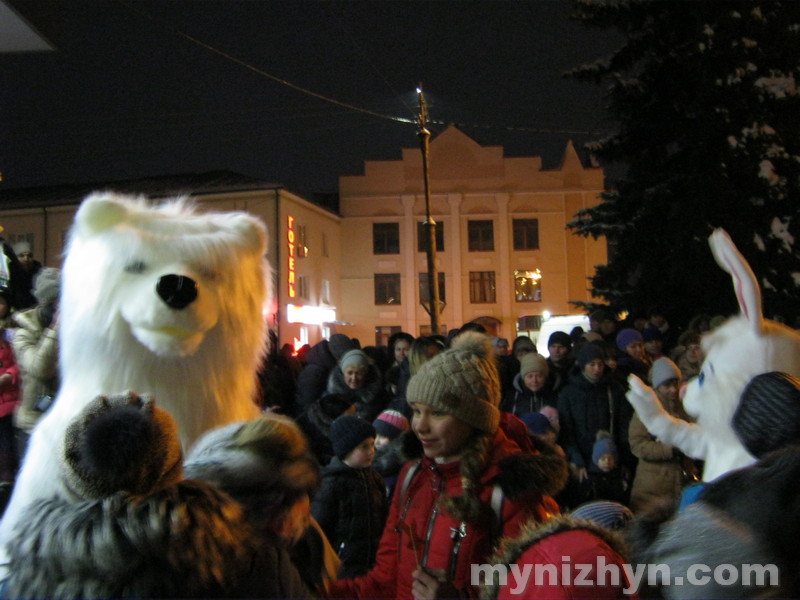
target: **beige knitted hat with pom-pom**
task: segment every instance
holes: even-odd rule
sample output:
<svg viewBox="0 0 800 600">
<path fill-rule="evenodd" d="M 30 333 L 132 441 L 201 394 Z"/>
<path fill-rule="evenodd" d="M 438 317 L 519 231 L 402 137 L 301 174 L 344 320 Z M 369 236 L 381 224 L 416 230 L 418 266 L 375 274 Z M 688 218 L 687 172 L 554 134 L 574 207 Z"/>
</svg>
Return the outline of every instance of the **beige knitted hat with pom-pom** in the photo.
<svg viewBox="0 0 800 600">
<path fill-rule="evenodd" d="M 408 402 L 422 404 L 452 415 L 478 429 L 492 434 L 497 430 L 500 418 L 499 407 L 501 397 L 499 377 L 490 340 L 486 335 L 476 332 L 465 332 L 454 339 L 452 347 L 425 363 L 409 381 L 406 396 Z"/>
</svg>

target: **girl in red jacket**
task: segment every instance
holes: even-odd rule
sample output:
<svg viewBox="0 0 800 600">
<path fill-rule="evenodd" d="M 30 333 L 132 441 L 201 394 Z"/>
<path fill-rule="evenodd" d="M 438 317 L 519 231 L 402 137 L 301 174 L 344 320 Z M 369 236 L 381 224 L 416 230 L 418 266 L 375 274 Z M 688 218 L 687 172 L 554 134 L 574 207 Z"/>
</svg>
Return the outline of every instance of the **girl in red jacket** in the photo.
<svg viewBox="0 0 800 600">
<path fill-rule="evenodd" d="M 452 347 L 429 361 L 411 378 L 407 390 L 407 400 L 412 409 L 412 435 L 406 434 L 406 449 L 413 458 L 406 463 L 399 474 L 387 522 L 379 546 L 375 567 L 366 576 L 338 581 L 329 593 L 334 597 L 361 598 L 429 599 L 454 595 L 476 597 L 478 588 L 471 585 L 471 565 L 485 563 L 499 537 L 515 536 L 523 523 L 531 519 L 542 522 L 559 510 L 549 495 L 562 487 L 567 477 L 566 460 L 556 454 L 526 454 L 500 429 L 500 383 L 488 336 L 470 331 L 456 338 Z"/>
</svg>

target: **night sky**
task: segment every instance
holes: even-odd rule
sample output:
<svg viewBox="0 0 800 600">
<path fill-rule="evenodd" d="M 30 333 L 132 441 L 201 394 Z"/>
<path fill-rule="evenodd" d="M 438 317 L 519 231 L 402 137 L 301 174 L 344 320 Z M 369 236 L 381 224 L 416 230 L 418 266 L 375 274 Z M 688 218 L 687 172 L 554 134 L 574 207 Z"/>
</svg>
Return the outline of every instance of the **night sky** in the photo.
<svg viewBox="0 0 800 600">
<path fill-rule="evenodd" d="M 52 53 L 0 54 L 0 189 L 122 179 L 226 169 L 280 184 L 300 193 L 336 191 L 339 175 L 361 174 L 364 160 L 399 160 L 402 148 L 417 147 L 416 125 L 396 120 L 415 119 L 418 110 L 416 84 L 423 83 L 434 137 L 448 123 L 455 123 L 482 145 L 504 145 L 507 156 L 542 155 L 546 167 L 557 166 L 568 138 L 579 146 L 614 129 L 602 112 L 604 101 L 600 87 L 563 78 L 564 71 L 600 57 L 620 44 L 609 32 L 592 30 L 569 18 L 571 0 L 495 1 L 242 1 L 168 0 L 152 1 L 12 0 L 8 2 L 58 49 Z"/>
</svg>

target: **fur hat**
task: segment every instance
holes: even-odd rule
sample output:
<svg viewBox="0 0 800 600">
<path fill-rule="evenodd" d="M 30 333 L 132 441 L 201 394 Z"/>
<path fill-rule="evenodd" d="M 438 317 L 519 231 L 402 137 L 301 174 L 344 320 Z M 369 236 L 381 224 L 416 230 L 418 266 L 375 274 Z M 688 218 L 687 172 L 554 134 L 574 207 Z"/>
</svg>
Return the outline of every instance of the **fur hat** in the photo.
<svg viewBox="0 0 800 600">
<path fill-rule="evenodd" d="M 478 332 L 465 332 L 454 339 L 452 347 L 426 362 L 409 381 L 406 396 L 407 402 L 424 404 L 452 415 L 480 430 L 492 434 L 497 430 L 500 420 L 499 407 L 501 392 L 498 372 L 494 358 L 491 344 L 487 336 Z"/>
<path fill-rule="evenodd" d="M 330 429 L 330 438 L 332 443 L 334 454 L 340 459 L 342 459 L 366 439 L 372 437 L 376 437 L 376 429 L 372 424 L 354 415 L 342 415 L 333 422 Z"/>
<path fill-rule="evenodd" d="M 530 372 L 535 371 L 541 373 L 546 377 L 549 373 L 549 367 L 546 359 L 541 355 L 535 352 L 531 352 L 524 355 L 520 360 L 520 374 L 523 378 Z"/>
<path fill-rule="evenodd" d="M 266 413 L 250 422 L 229 424 L 209 431 L 200 438 L 189 452 L 184 467 L 186 477 L 202 480 L 213 484 L 237 498 L 243 495 L 276 495 L 281 497 L 286 490 L 302 493 L 311 493 L 319 484 L 319 467 L 309 448 L 304 434 L 290 418 L 273 413 Z"/>
<path fill-rule="evenodd" d="M 609 454 L 615 457 L 615 460 L 618 456 L 618 453 L 616 445 L 608 432 L 601 430 L 597 432 L 597 440 L 593 446 L 592 455 L 592 461 L 596 466 L 601 456 L 605 454 Z"/>
<path fill-rule="evenodd" d="M 377 433 L 390 439 L 394 439 L 403 432 L 409 429 L 409 423 L 407 418 L 402 414 L 395 410 L 385 410 L 378 415 L 373 424 Z"/>
<path fill-rule="evenodd" d="M 329 350 L 338 362 L 343 357 L 345 353 L 356 347 L 355 346 L 350 338 L 344 334 L 337 333 L 330 336 L 328 343 Z"/>
<path fill-rule="evenodd" d="M 629 344 L 639 341 L 641 342 L 643 338 L 641 334 L 638 330 L 631 328 L 627 328 L 620 330 L 616 337 L 616 344 L 619 350 L 624 352 Z"/>
<path fill-rule="evenodd" d="M 575 363 L 581 370 L 590 362 L 598 359 L 605 362 L 606 355 L 605 349 L 598 343 L 591 342 L 583 345 L 578 352 Z"/>
<path fill-rule="evenodd" d="M 342 356 L 340 360 L 340 368 L 343 373 L 348 366 L 359 367 L 366 370 L 370 363 L 370 359 L 366 353 L 359 349 L 351 349 Z"/>
<path fill-rule="evenodd" d="M 682 376 L 680 371 L 676 364 L 668 357 L 659 357 L 652 365 L 650 373 L 650 377 L 653 388 L 657 388 L 667 382 L 674 379 L 680 380 Z"/>
<path fill-rule="evenodd" d="M 144 496 L 182 480 L 182 457 L 177 424 L 169 413 L 156 407 L 154 398 L 128 393 L 111 396 L 100 396 L 91 401 L 70 423 L 65 431 L 62 478 L 69 496 L 79 500 L 100 500 L 120 491 Z"/>
<path fill-rule="evenodd" d="M 800 444 L 800 380 L 788 374 L 779 372 L 769 372 L 755 376 L 747 385 L 741 394 L 739 404 L 733 416 L 732 426 L 738 438 L 751 454 L 759 458 L 772 451 L 794 444 Z"/>
<path fill-rule="evenodd" d="M 548 340 L 548 348 L 552 345 L 557 344 L 561 345 L 569 349 L 572 347 L 572 339 L 567 332 L 559 331 L 554 331 L 550 336 Z"/>
<path fill-rule="evenodd" d="M 54 303 L 58 298 L 60 293 L 61 277 L 61 273 L 59 269 L 50 267 L 43 267 L 37 274 L 34 279 L 32 292 L 39 305 L 46 305 Z"/>
</svg>

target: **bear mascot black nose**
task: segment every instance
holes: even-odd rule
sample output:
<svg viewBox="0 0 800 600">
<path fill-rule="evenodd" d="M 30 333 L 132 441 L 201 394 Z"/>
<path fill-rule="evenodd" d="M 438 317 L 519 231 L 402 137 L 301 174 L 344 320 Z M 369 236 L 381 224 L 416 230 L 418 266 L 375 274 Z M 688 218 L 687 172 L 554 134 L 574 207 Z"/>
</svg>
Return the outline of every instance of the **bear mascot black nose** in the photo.
<svg viewBox="0 0 800 600">
<path fill-rule="evenodd" d="M 183 309 L 194 301 L 198 295 L 196 282 L 192 279 L 185 276 L 173 274 L 169 274 L 161 277 L 158 282 L 156 288 L 157 293 L 169 307 L 176 309 Z"/>
</svg>

